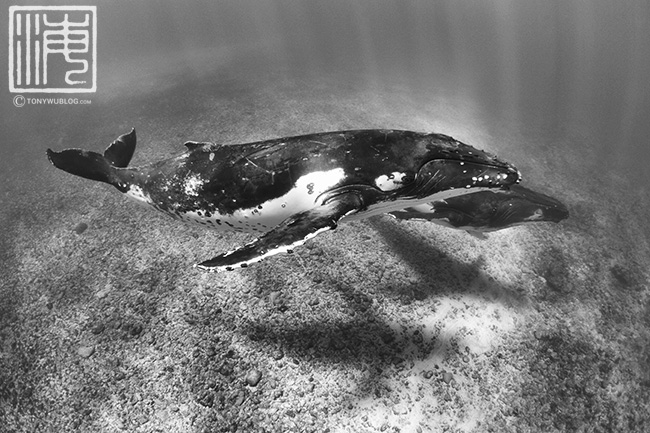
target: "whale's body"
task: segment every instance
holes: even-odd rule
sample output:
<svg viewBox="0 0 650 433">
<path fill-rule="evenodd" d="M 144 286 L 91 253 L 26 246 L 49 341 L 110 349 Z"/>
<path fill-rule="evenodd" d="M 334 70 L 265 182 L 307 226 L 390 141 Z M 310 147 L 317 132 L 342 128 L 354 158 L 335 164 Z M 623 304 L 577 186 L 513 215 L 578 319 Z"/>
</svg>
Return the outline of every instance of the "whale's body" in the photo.
<svg viewBox="0 0 650 433">
<path fill-rule="evenodd" d="M 528 223 L 549 221 L 558 222 L 568 217 L 568 211 L 562 203 L 550 196 L 535 192 L 520 185 L 512 185 L 507 188 L 476 192 L 446 199 L 405 208 L 389 214 L 398 219 L 417 219 L 430 221 L 448 227 L 475 232 L 489 232 Z"/>
<path fill-rule="evenodd" d="M 502 189 L 519 182 L 521 177 L 517 169 L 510 164 L 445 135 L 393 130 L 354 130 L 322 133 L 234 145 L 186 142 L 186 153 L 141 167 L 127 168 L 136 144 L 135 131 L 121 136 L 108 147 L 103 154 L 75 149 L 56 152 L 48 149 L 48 157 L 56 167 L 79 176 L 112 184 L 128 196 L 179 219 L 194 222 L 219 230 L 264 233 L 257 240 L 233 252 L 222 254 L 197 266 L 215 271 L 247 265 L 268 256 L 291 249 L 321 232 L 335 228 L 338 223 L 382 213 L 398 211 L 482 191 Z"/>
</svg>

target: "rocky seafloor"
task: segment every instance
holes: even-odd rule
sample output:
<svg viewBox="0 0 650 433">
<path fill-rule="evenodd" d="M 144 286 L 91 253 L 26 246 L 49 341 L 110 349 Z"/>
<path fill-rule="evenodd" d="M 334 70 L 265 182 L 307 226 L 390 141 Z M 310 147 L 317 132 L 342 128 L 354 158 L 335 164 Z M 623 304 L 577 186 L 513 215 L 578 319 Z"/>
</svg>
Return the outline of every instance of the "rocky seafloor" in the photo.
<svg viewBox="0 0 650 433">
<path fill-rule="evenodd" d="M 16 152 L 4 159 L 0 191 L 2 199 L 0 246 L 0 424 L 5 432 L 539 432 L 638 432 L 650 430 L 650 323 L 648 191 L 628 188 L 628 180 L 607 174 L 592 178 L 579 150 L 570 150 L 555 159 L 540 151 L 515 147 L 518 135 L 490 149 L 491 133 L 460 122 L 465 109 L 460 103 L 450 112 L 444 104 L 413 108 L 400 88 L 363 89 L 325 84 L 223 80 L 218 85 L 204 77 L 195 82 L 92 107 L 103 114 L 85 117 L 67 107 L 57 111 L 57 124 L 19 125 L 21 140 L 43 144 L 25 156 Z M 275 257 L 244 270 L 211 275 L 192 268 L 192 264 L 250 240 L 247 235 L 211 232 L 182 224 L 130 202 L 111 187 L 72 177 L 48 165 L 44 147 L 81 147 L 98 150 L 132 126 L 139 130 L 135 165 L 179 153 L 185 140 L 239 142 L 315 131 L 369 127 L 439 130 L 498 153 L 522 168 L 527 186 L 558 197 L 568 205 L 572 217 L 559 224 L 536 224 L 490 233 L 485 240 L 423 222 L 400 222 L 384 216 L 345 225 L 316 238 L 289 255 Z M 587 141 L 578 134 L 565 140 L 580 144 Z"/>
</svg>

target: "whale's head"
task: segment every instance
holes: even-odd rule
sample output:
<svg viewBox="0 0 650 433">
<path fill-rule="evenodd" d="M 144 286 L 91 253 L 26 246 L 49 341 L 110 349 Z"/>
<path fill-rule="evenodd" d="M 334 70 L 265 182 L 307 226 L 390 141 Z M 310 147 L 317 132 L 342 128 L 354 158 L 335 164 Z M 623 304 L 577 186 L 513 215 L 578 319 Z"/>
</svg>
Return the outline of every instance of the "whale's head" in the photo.
<svg viewBox="0 0 650 433">
<path fill-rule="evenodd" d="M 446 192 L 448 196 L 458 196 L 481 190 L 505 187 L 519 183 L 521 179 L 521 174 L 515 166 L 486 151 L 480 150 L 444 135 L 436 134 L 429 134 L 426 146 L 427 150 L 425 159 L 417 173 L 412 194 L 417 198 L 421 198 L 442 192 Z"/>
</svg>

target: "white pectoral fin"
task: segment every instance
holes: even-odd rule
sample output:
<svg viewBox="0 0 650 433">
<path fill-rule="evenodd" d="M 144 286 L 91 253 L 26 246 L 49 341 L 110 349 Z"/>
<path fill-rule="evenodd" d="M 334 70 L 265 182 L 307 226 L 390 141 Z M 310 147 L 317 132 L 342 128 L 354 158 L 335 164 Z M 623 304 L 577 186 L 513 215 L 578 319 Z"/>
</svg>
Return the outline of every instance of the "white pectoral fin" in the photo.
<svg viewBox="0 0 650 433">
<path fill-rule="evenodd" d="M 334 197 L 325 204 L 303 212 L 293 215 L 285 220 L 273 229 L 254 241 L 233 251 L 219 255 L 211 259 L 195 265 L 201 269 L 213 272 L 219 272 L 248 266 L 273 255 L 290 251 L 317 235 L 326 231 L 334 229 L 341 218 L 359 209 L 361 202 L 354 192 Z"/>
<path fill-rule="evenodd" d="M 435 208 L 433 203 L 418 204 L 420 205 L 411 206 L 392 212 L 388 214 L 397 219 L 404 220 L 427 220 L 429 221 L 434 220 L 442 218 L 435 213 Z"/>
</svg>

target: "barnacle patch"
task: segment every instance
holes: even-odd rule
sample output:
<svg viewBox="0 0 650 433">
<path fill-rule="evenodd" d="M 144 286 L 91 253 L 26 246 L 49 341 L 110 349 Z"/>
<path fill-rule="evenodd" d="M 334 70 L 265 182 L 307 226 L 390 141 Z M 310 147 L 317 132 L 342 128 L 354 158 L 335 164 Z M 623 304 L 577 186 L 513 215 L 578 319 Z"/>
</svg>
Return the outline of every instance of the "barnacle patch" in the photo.
<svg viewBox="0 0 650 433">
<path fill-rule="evenodd" d="M 196 174 L 189 176 L 185 179 L 184 186 L 184 192 L 189 196 L 193 196 L 195 197 L 199 195 L 199 189 L 203 186 L 204 182 L 199 175 Z"/>
</svg>

